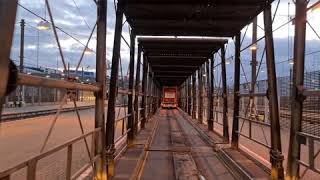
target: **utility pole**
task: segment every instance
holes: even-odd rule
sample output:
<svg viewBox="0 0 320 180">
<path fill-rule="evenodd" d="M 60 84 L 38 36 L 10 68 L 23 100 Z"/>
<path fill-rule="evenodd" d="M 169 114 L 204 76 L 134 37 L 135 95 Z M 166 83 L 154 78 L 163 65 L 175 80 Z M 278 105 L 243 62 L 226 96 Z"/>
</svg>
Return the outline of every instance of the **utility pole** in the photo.
<svg viewBox="0 0 320 180">
<path fill-rule="evenodd" d="M 20 25 L 21 29 L 20 36 L 20 61 L 19 72 L 22 73 L 23 73 L 24 63 L 24 37 L 25 23 L 24 19 L 21 19 Z M 21 108 L 23 101 L 24 103 L 25 90 L 23 85 L 21 85 L 19 89 L 19 95 L 18 97 L 19 105 Z"/>
</svg>

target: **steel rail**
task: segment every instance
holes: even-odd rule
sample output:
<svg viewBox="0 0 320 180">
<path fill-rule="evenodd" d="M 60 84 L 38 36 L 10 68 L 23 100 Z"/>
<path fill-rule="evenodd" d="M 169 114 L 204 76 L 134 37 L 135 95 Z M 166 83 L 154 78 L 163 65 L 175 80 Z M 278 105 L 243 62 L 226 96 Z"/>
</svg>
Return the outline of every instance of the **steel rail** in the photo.
<svg viewBox="0 0 320 180">
<path fill-rule="evenodd" d="M 252 179 L 250 174 L 240 165 L 229 156 L 224 149 L 225 148 L 216 148 L 217 150 L 217 156 L 220 161 L 225 164 L 229 171 L 234 176 L 238 178 L 239 179 Z M 182 116 L 184 116 L 189 124 L 193 126 L 197 132 L 199 132 L 200 135 L 203 140 L 209 145 L 214 147 L 218 145 L 219 144 L 227 144 L 223 142 L 216 142 L 209 136 L 194 122 L 190 119 L 191 117 L 189 116 L 184 112 L 180 109 L 180 112 L 182 112 Z M 250 156 L 246 154 L 243 154 L 246 156 L 255 163 L 260 164 L 259 161 L 256 160 L 252 158 L 250 158 Z M 262 165 L 261 168 L 264 171 L 269 174 L 268 169 Z M 217 135 L 221 135 L 215 132 Z M 245 153 L 245 152 L 240 150 L 240 151 Z"/>
</svg>

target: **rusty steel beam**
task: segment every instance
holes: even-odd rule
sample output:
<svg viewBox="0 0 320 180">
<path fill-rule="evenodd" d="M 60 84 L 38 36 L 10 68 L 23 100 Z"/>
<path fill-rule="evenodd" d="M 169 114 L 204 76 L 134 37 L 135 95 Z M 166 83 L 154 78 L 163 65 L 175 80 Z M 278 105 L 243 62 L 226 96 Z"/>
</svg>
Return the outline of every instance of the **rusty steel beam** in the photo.
<svg viewBox="0 0 320 180">
<path fill-rule="evenodd" d="M 225 51 L 225 46 L 222 46 L 221 49 L 221 72 L 222 82 L 223 94 L 222 92 L 223 100 L 223 138 L 225 142 L 229 142 L 229 133 L 228 116 L 228 103 L 227 86 L 226 69 Z"/>
<path fill-rule="evenodd" d="M 187 78 L 184 83 L 184 101 L 185 101 L 184 105 L 184 109 L 187 114 L 188 112 L 188 89 L 189 87 L 188 82 L 189 78 Z"/>
<path fill-rule="evenodd" d="M 271 5 L 268 5 L 264 11 L 265 38 L 266 50 L 266 59 L 268 79 L 268 93 L 270 117 L 271 129 L 271 142 L 270 159 L 272 167 L 271 172 L 271 178 L 276 180 L 277 179 L 284 179 L 283 162 L 283 157 L 281 147 L 281 140 L 280 127 L 279 118 L 280 120 L 279 112 L 279 108 L 277 92 L 277 85 L 276 72 L 275 63 L 274 46 L 272 28 L 272 18 Z"/>
<path fill-rule="evenodd" d="M 192 76 L 192 98 L 193 96 L 192 105 L 192 118 L 195 119 L 196 119 L 197 105 L 196 106 L 197 101 L 196 90 L 196 71 Z"/>
<path fill-rule="evenodd" d="M 95 113 L 95 128 L 101 128 L 101 133 L 98 133 L 95 137 L 95 149 L 94 154 L 95 156 L 99 154 L 101 155 L 101 158 L 97 161 L 95 163 L 94 177 L 97 179 L 106 180 L 107 178 L 107 171 L 106 166 L 107 168 L 106 155 L 106 138 L 105 133 L 106 135 L 105 122 L 106 124 L 105 115 L 105 110 L 106 88 L 106 35 L 107 11 L 106 13 L 107 7 L 107 0 L 99 0 L 97 3 L 97 33 L 96 68 L 96 81 L 100 83 L 101 87 L 96 93 L 95 106 L 96 104 Z"/>
<path fill-rule="evenodd" d="M 188 100 L 187 103 L 188 101 L 187 108 L 187 113 L 191 116 L 192 101 L 191 90 L 191 82 L 192 76 L 189 76 L 188 80 L 187 81 L 187 96 Z"/>
<path fill-rule="evenodd" d="M 106 140 L 108 164 L 108 176 L 114 176 L 114 158 L 115 146 L 114 142 L 115 128 L 114 126 L 115 122 L 115 104 L 117 96 L 117 92 L 119 68 L 120 52 L 121 44 L 122 24 L 123 20 L 124 2 L 123 0 L 119 0 L 117 4 L 116 17 L 115 30 L 113 47 L 112 64 L 110 80 L 109 94 L 108 105 L 108 110 L 106 128 Z"/>
<path fill-rule="evenodd" d="M 208 102 L 207 105 L 208 105 L 207 110 L 207 118 L 208 130 L 213 130 L 213 113 L 212 102 L 213 104 L 212 98 L 213 100 L 212 92 L 212 88 L 213 88 L 211 83 L 212 81 L 212 77 L 213 77 L 210 70 L 212 66 L 209 63 L 213 61 L 209 59 L 206 63 L 206 68 L 207 86 L 207 97 L 208 95 L 207 102 Z"/>
<path fill-rule="evenodd" d="M 209 131 L 213 131 L 214 129 L 214 60 L 214 55 L 212 55 L 212 58 L 210 62 L 210 71 L 209 69 L 210 77 L 210 81 L 209 98 L 209 116 L 208 129 Z"/>
<path fill-rule="evenodd" d="M 298 160 L 300 160 L 300 153 L 301 149 L 299 141 L 298 134 L 301 130 L 303 106 L 304 97 L 299 91 L 299 87 L 303 87 L 304 83 L 304 75 L 305 53 L 305 49 L 306 27 L 306 20 L 307 16 L 306 13 L 307 7 L 309 0 L 296 0 L 296 9 L 295 28 L 294 51 L 293 79 L 293 84 L 291 92 L 291 100 L 292 98 L 291 111 L 292 115 L 291 116 L 290 141 L 289 146 L 287 170 L 286 178 L 294 180 L 299 178 L 299 165 Z"/>
<path fill-rule="evenodd" d="M 154 81 L 153 80 L 152 91 L 152 104 L 153 110 L 152 108 L 153 112 L 152 111 L 153 115 L 155 114 L 157 107 L 156 108 L 156 103 L 155 103 L 156 101 L 155 97 L 156 99 L 156 85 Z"/>
<path fill-rule="evenodd" d="M 198 71 L 198 91 L 199 89 L 198 98 L 199 98 L 198 105 L 198 121 L 199 123 L 203 123 L 203 65 L 201 65 Z"/>
<path fill-rule="evenodd" d="M 21 85 L 32 86 L 42 87 L 53 88 L 67 89 L 76 90 L 92 91 L 96 92 L 101 91 L 102 87 L 102 83 L 98 82 L 97 81 L 97 85 L 84 84 L 72 82 L 64 80 L 47 78 L 38 76 L 24 74 L 22 73 L 18 73 L 18 77 L 17 84 Z"/>
<path fill-rule="evenodd" d="M 150 66 L 149 62 L 149 58 L 148 60 L 147 65 L 148 66 L 147 77 L 146 93 L 147 94 L 146 99 L 147 109 L 147 113 L 146 117 L 147 117 L 146 121 L 147 123 L 150 117 L 151 107 L 152 109 L 150 102 L 151 89 L 152 79 L 152 75 Z"/>
<path fill-rule="evenodd" d="M 141 116 L 142 116 L 141 121 L 141 129 L 144 129 L 145 127 L 146 120 L 147 106 L 146 107 L 147 103 L 147 79 L 148 69 L 147 56 L 144 52 L 143 61 L 143 69 L 142 86 L 142 91 L 143 97 L 142 95 L 141 109 L 142 107 Z"/>
<path fill-rule="evenodd" d="M 128 84 L 129 91 L 133 92 L 134 80 L 134 66 L 135 48 L 135 36 L 136 38 L 134 31 L 131 31 L 130 38 L 130 52 L 129 71 L 129 86 Z M 131 93 L 129 94 L 128 95 L 128 114 L 132 114 L 128 117 L 128 123 L 127 127 L 128 133 L 128 137 L 127 141 L 130 146 L 133 142 L 134 138 L 134 130 L 135 132 L 134 123 L 134 113 L 132 113 L 137 111 L 133 111 L 133 94 Z"/>
<path fill-rule="evenodd" d="M 142 49 L 141 44 L 138 44 L 138 53 L 136 67 L 136 73 L 135 90 L 134 108 L 135 115 L 134 122 L 134 123 L 132 131 L 133 131 L 132 133 L 136 134 L 138 133 L 139 115 L 139 102 L 140 84 L 140 77 L 141 61 L 141 57 Z"/>
<path fill-rule="evenodd" d="M 16 16 L 17 6 L 18 1 L 16 0 L 3 0 L 5 1 L 0 1 L 0 35 L 1 33 L 0 40 L 0 70 L 1 74 L 0 79 L 0 119 L 1 121 L 2 107 L 2 102 L 4 101 L 6 93 L 7 93 L 7 87 L 10 74 L 10 67 L 9 69 L 10 63 L 10 54 L 12 43 L 14 32 L 14 28 Z"/>
<path fill-rule="evenodd" d="M 240 100 L 238 94 L 239 94 L 240 86 L 240 51 L 241 45 L 240 41 L 241 37 L 241 32 L 239 32 L 236 34 L 235 43 L 235 57 L 234 76 L 234 94 L 233 111 L 234 109 L 233 116 L 232 136 L 232 139 L 231 146 L 236 149 L 238 149 L 239 135 L 239 110 L 240 106 L 239 101 Z"/>
</svg>

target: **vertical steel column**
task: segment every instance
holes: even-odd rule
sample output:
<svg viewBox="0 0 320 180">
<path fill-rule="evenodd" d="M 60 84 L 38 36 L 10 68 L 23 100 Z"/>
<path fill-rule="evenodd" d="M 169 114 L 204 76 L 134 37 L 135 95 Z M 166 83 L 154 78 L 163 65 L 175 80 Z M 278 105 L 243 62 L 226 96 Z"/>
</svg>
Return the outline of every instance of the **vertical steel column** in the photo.
<svg viewBox="0 0 320 180">
<path fill-rule="evenodd" d="M 21 33 L 20 36 L 20 55 L 19 72 L 22 73 L 23 73 L 24 67 L 24 39 L 25 25 L 25 21 L 23 18 L 20 23 L 21 30 L 20 33 Z M 20 85 L 19 88 L 19 106 L 22 106 L 22 102 L 24 102 L 25 94 L 25 89 L 24 85 Z"/>
<path fill-rule="evenodd" d="M 148 74 L 147 87 L 147 108 L 148 106 L 147 111 L 147 117 L 146 122 L 148 122 L 149 118 L 150 118 L 151 114 L 152 105 L 150 99 L 151 101 L 151 89 L 152 79 L 152 75 L 150 65 L 147 61 L 148 70 Z"/>
<path fill-rule="evenodd" d="M 153 101 L 154 95 L 154 83 L 153 78 L 152 78 L 150 86 L 151 86 L 150 94 L 151 93 L 150 99 L 151 109 L 150 107 L 151 111 L 151 117 L 153 115 L 154 111 L 154 105 Z"/>
<path fill-rule="evenodd" d="M 241 36 L 241 32 L 238 32 L 235 38 L 235 57 L 234 81 L 234 99 L 233 110 L 234 110 L 233 114 L 233 118 L 232 137 L 232 141 L 231 143 L 232 147 L 238 149 L 239 133 L 239 103 L 240 97 L 239 99 L 240 80 L 240 46 L 241 46 L 240 42 Z"/>
<path fill-rule="evenodd" d="M 302 116 L 303 108 L 303 104 L 304 98 L 301 91 L 303 90 L 304 80 L 304 72 L 305 50 L 306 24 L 306 12 L 308 1 L 306 0 L 296 0 L 296 7 L 295 28 L 294 51 L 293 79 L 293 84 L 291 92 L 291 97 L 292 101 L 291 108 L 291 119 L 290 140 L 288 156 L 287 175 L 287 179 L 299 179 L 299 165 L 298 161 L 300 158 L 300 149 L 301 149 L 297 133 L 301 131 Z"/>
<path fill-rule="evenodd" d="M 228 110 L 228 101 L 227 86 L 226 69 L 225 52 L 225 47 L 224 44 L 221 48 L 221 73 L 222 81 L 223 95 L 222 93 L 223 99 L 223 137 L 225 142 L 229 142 L 229 135 Z"/>
<path fill-rule="evenodd" d="M 212 56 L 212 58 L 210 62 L 210 85 L 209 102 L 210 100 L 209 104 L 211 105 L 209 105 L 210 109 L 209 116 L 208 129 L 209 131 L 213 131 L 214 129 L 214 56 Z"/>
<path fill-rule="evenodd" d="M 265 38 L 266 50 L 266 59 L 268 78 L 268 90 L 269 106 L 271 126 L 271 142 L 270 159 L 272 167 L 271 174 L 271 179 L 284 179 L 284 175 L 282 163 L 283 161 L 283 156 L 281 150 L 281 137 L 280 130 L 278 101 L 277 90 L 277 85 L 276 72 L 275 63 L 274 46 L 272 28 L 272 17 L 271 6 L 269 3 L 264 11 Z"/>
<path fill-rule="evenodd" d="M 140 87 L 140 75 L 141 61 L 141 57 L 142 49 L 141 44 L 138 44 L 138 53 L 136 67 L 136 75 L 135 88 L 135 92 L 134 109 L 134 116 L 135 114 L 134 122 L 133 126 L 132 133 L 137 134 L 138 132 L 138 124 L 140 119 L 139 116 L 140 112 L 139 111 L 139 105 Z"/>
<path fill-rule="evenodd" d="M 157 84 L 156 85 L 156 107 L 158 110 L 159 106 L 159 102 L 158 104 L 159 100 L 159 88 Z"/>
<path fill-rule="evenodd" d="M 207 89 L 208 96 L 207 100 L 208 108 L 207 118 L 208 122 L 208 130 L 211 131 L 213 130 L 213 110 L 212 106 L 213 102 L 212 99 L 213 101 L 212 84 L 212 80 L 213 76 L 211 70 L 212 72 L 212 67 L 210 63 L 211 61 L 212 63 L 213 59 L 211 60 L 209 59 L 206 65 L 207 77 L 207 83 L 208 91 Z"/>
<path fill-rule="evenodd" d="M 95 138 L 95 155 L 100 154 L 101 156 L 100 160 L 96 161 L 95 164 L 94 176 L 96 179 L 107 180 L 107 173 L 106 166 L 107 168 L 106 157 L 106 148 L 105 150 L 106 144 L 105 114 L 106 84 L 106 26 L 107 20 L 106 16 L 107 12 L 106 13 L 107 7 L 107 0 L 99 0 L 97 3 L 97 31 L 96 66 L 96 80 L 101 86 L 101 91 L 96 93 L 95 106 L 96 104 L 95 113 L 95 128 L 101 128 L 101 132 Z"/>
<path fill-rule="evenodd" d="M 184 83 L 184 103 L 185 101 L 184 105 L 184 109 L 187 114 L 188 112 L 188 90 L 189 86 L 188 82 L 189 78 L 187 78 Z"/>
<path fill-rule="evenodd" d="M 7 92 L 7 88 L 9 76 L 10 68 L 9 70 L 10 62 L 10 54 L 12 43 L 13 36 L 14 32 L 14 28 L 16 16 L 17 7 L 18 1 L 16 0 L 8 0 L 6 1 L 0 1 L 0 35 L 1 33 L 0 40 L 0 71 L 2 75 L 0 77 L 0 119 L 1 121 L 2 108 L 2 104 L 5 100 L 5 96 Z"/>
<path fill-rule="evenodd" d="M 153 108 L 153 115 L 156 111 L 156 102 L 155 104 L 156 100 L 155 101 L 156 97 L 156 89 L 155 78 L 153 81 L 153 92 L 152 90 L 153 93 L 152 98 L 153 96 L 152 100 Z"/>
<path fill-rule="evenodd" d="M 187 106 L 187 113 L 191 116 L 192 99 L 191 94 L 191 78 L 192 78 L 190 75 L 187 81 L 187 89 L 188 87 L 187 92 L 188 103 Z"/>
<path fill-rule="evenodd" d="M 197 106 L 196 105 L 197 101 L 197 97 L 195 96 L 197 96 L 196 91 L 196 72 L 194 72 L 194 74 L 192 76 L 192 95 L 193 99 L 192 104 L 192 118 L 195 119 L 196 119 L 196 110 Z"/>
<path fill-rule="evenodd" d="M 150 83 L 149 80 L 150 82 L 149 65 L 147 61 L 147 71 L 146 86 L 146 92 L 145 90 L 146 96 L 146 122 L 148 121 L 149 115 L 149 110 L 150 106 L 149 101 L 149 87 Z"/>
<path fill-rule="evenodd" d="M 201 65 L 198 71 L 198 83 L 199 81 L 198 86 L 199 91 L 198 98 L 199 96 L 198 107 L 198 119 L 199 123 L 203 123 L 203 65 Z"/>
<path fill-rule="evenodd" d="M 133 94 L 134 76 L 134 65 L 135 47 L 135 36 L 136 38 L 134 31 L 131 31 L 130 38 L 130 52 L 129 71 L 129 84 L 128 89 L 129 87 L 128 100 L 128 115 L 129 113 L 127 129 L 129 130 L 128 134 L 128 138 L 127 140 L 129 145 L 131 145 L 133 143 L 134 137 L 134 130 L 135 132 L 134 123 L 134 113 L 136 113 L 137 112 L 133 110 Z"/>
<path fill-rule="evenodd" d="M 147 109 L 146 105 L 147 95 L 147 81 L 148 67 L 146 54 L 144 52 L 143 61 L 143 70 L 142 87 L 142 95 L 143 93 L 141 107 L 142 108 L 141 115 L 142 113 L 141 127 L 142 129 L 145 128 L 146 116 Z"/>
<path fill-rule="evenodd" d="M 119 67 L 120 52 L 121 44 L 122 23 L 123 19 L 123 6 L 124 8 L 123 0 L 118 0 L 116 14 L 115 32 L 114 39 L 113 49 L 112 64 L 110 82 L 109 93 L 108 106 L 108 110 L 106 128 L 106 143 L 107 147 L 108 167 L 108 175 L 113 177 L 114 173 L 114 154 L 115 150 L 114 143 L 114 137 L 115 129 L 114 131 L 115 117 L 115 104 L 117 96 L 117 86 Z"/>
<path fill-rule="evenodd" d="M 157 89 L 156 82 L 154 79 L 154 101 L 153 99 L 154 103 L 154 115 L 156 113 L 157 109 Z"/>
<path fill-rule="evenodd" d="M 151 115 L 150 118 L 153 114 L 154 110 L 153 98 L 153 94 L 154 80 L 153 75 L 152 75 L 150 87 L 150 95 L 151 93 L 150 99 L 151 109 L 150 107 L 151 112 L 150 115 Z"/>
</svg>

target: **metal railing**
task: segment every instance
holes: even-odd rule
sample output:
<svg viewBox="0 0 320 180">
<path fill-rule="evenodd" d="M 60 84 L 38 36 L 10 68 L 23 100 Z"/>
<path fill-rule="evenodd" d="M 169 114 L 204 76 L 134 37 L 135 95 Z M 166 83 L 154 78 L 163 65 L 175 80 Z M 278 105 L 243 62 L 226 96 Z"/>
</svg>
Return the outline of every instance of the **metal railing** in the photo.
<svg viewBox="0 0 320 180">
<path fill-rule="evenodd" d="M 11 175 L 16 172 L 23 168 L 27 167 L 27 171 L 26 178 L 28 180 L 32 180 L 36 179 L 37 163 L 38 161 L 55 153 L 62 150 L 63 149 L 67 149 L 67 164 L 65 172 L 66 172 L 66 179 L 75 179 L 77 178 L 85 171 L 90 167 L 93 167 L 93 163 L 97 161 L 103 154 L 99 154 L 93 155 L 95 150 L 95 144 L 94 146 L 95 141 L 95 137 L 99 135 L 100 132 L 101 134 L 101 128 L 97 128 L 92 131 L 86 133 L 80 136 L 70 140 L 63 144 L 50 149 L 35 156 L 21 163 L 2 172 L 0 172 L 0 179 L 3 180 L 10 180 Z M 72 163 L 73 145 L 81 140 L 85 140 L 85 139 L 90 136 L 92 137 L 91 146 L 91 154 L 90 161 L 88 162 L 83 166 L 76 172 L 73 175 L 71 172 L 72 167 Z"/>
<path fill-rule="evenodd" d="M 304 162 L 304 161 L 300 159 L 296 159 L 297 162 L 303 166 L 306 167 L 300 175 L 299 179 L 300 178 L 301 178 L 305 175 L 308 170 L 311 170 L 315 172 L 320 174 L 320 169 L 316 167 L 315 159 L 317 158 L 320 153 L 320 149 L 315 152 L 316 148 L 315 147 L 315 142 L 320 142 L 320 137 L 308 133 L 302 132 L 298 132 L 297 135 L 299 140 L 301 144 L 307 145 L 308 151 L 308 162 Z"/>
</svg>

